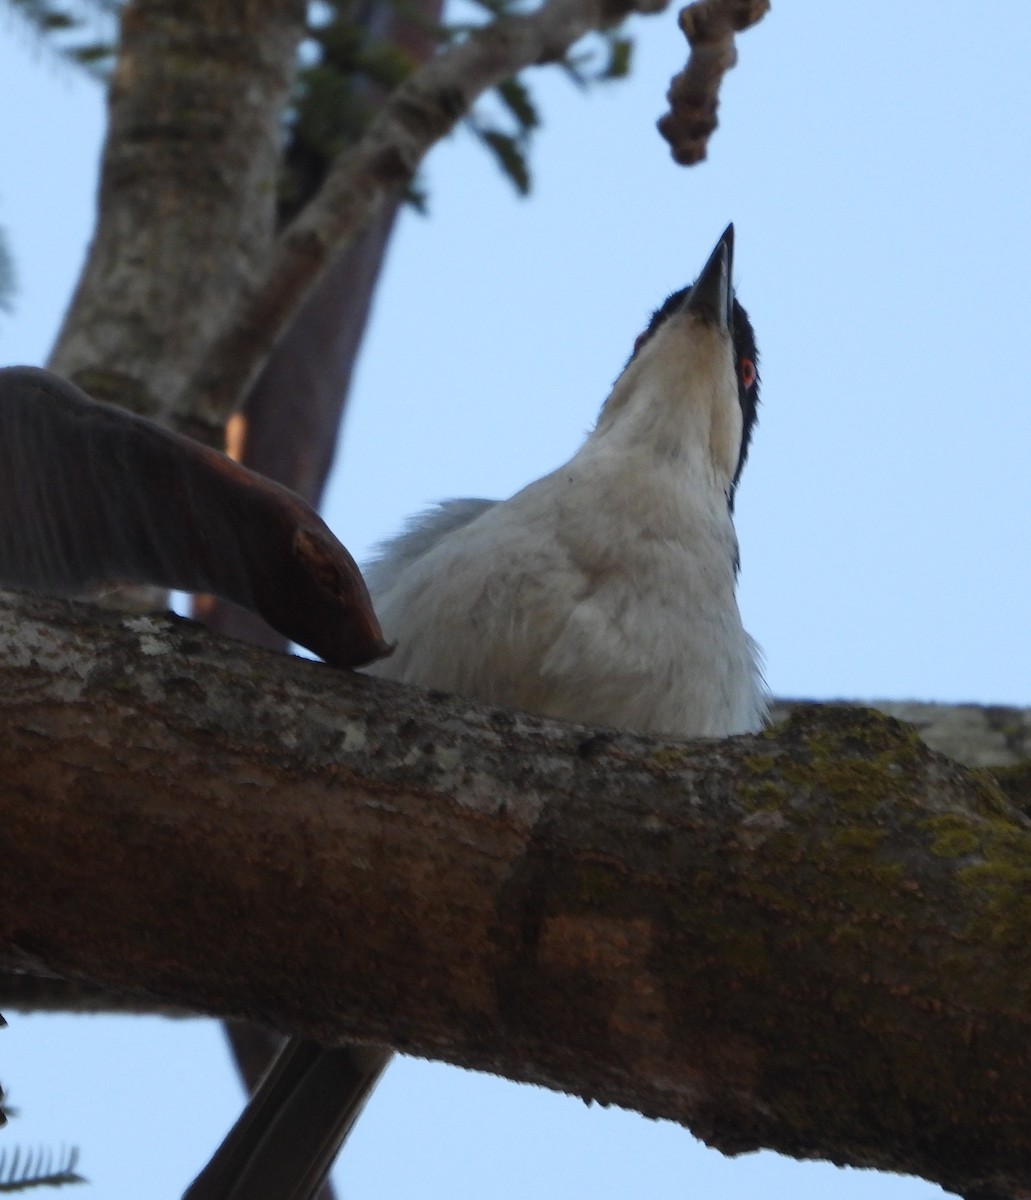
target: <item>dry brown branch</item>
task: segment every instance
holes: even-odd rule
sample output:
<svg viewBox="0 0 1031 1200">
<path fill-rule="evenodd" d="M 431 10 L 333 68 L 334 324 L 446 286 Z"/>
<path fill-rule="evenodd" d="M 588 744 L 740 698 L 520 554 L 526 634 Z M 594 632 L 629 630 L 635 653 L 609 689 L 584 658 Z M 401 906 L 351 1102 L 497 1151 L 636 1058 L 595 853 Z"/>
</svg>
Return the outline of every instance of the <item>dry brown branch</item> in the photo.
<svg viewBox="0 0 1031 1200">
<path fill-rule="evenodd" d="M 74 606 L 5 596 L 0 604 L 0 828 L 7 843 L 0 881 L 0 956 L 8 968 L 49 970 L 121 991 L 139 990 L 207 1012 L 240 1014 L 327 1041 L 360 1039 L 544 1084 L 678 1120 L 729 1153 L 764 1145 L 790 1153 L 920 1174 L 968 1196 L 1028 1196 L 1031 1171 L 1031 965 L 1026 950 L 1031 825 L 985 780 L 926 750 L 905 727 L 858 709 L 813 707 L 766 736 L 715 743 L 675 743 L 582 729 L 473 705 L 219 642 L 180 622 L 89 614 Z"/>
<path fill-rule="evenodd" d="M 734 35 L 757 23 L 770 8 L 769 0 L 698 0 L 680 11 L 678 22 L 690 45 L 690 55 L 685 69 L 672 80 L 667 96 L 671 111 L 658 120 L 658 130 L 669 143 L 674 160 L 681 165 L 691 165 L 705 159 L 709 137 L 717 126 L 718 94 L 724 76 L 737 62 L 737 54 Z"/>
</svg>

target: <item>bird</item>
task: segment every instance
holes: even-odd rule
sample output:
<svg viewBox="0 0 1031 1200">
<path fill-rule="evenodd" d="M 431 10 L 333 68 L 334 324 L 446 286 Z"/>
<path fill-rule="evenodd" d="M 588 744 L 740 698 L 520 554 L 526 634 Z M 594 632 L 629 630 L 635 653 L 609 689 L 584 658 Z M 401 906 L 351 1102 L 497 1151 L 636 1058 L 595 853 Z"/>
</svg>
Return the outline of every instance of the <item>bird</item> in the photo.
<svg viewBox="0 0 1031 1200">
<path fill-rule="evenodd" d="M 674 293 L 654 312 L 600 411 L 596 426 L 569 461 L 502 502 L 466 498 L 440 503 L 383 546 L 364 573 L 383 631 L 397 643 L 392 654 L 366 667 L 367 673 L 576 723 L 675 737 L 724 737 L 756 731 L 765 723 L 767 699 L 758 648 L 743 628 L 735 593 L 740 560 L 733 519 L 735 495 L 756 422 L 759 382 L 755 332 L 732 287 L 734 231 L 728 225 L 693 284 Z M 183 1200 L 307 1200 L 315 1194 L 391 1054 L 369 1046 L 322 1047 L 305 1039 L 289 1039 L 215 1156 L 186 1192 Z"/>
</svg>

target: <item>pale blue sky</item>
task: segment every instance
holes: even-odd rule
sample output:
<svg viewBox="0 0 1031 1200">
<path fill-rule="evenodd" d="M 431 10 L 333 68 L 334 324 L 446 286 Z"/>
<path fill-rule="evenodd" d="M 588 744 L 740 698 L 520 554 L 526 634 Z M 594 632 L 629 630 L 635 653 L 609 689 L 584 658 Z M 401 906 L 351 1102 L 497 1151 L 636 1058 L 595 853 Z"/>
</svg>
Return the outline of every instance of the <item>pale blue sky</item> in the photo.
<svg viewBox="0 0 1031 1200">
<path fill-rule="evenodd" d="M 652 308 L 693 276 L 728 220 L 736 221 L 738 294 L 754 319 L 762 355 L 763 411 L 737 505 L 743 556 L 741 599 L 748 626 L 765 649 L 771 686 L 778 695 L 911 698 L 1031 704 L 1031 573 L 1026 555 L 1031 414 L 1022 356 L 1031 307 L 1027 290 L 1031 7 L 1021 0 L 987 0 L 974 20 L 960 0 L 801 6 L 781 0 L 760 27 L 742 38 L 707 165 L 678 170 L 654 130 L 669 79 L 686 55 L 673 12 L 637 25 L 640 41 L 632 80 L 583 97 L 556 74 L 534 77 L 546 124 L 534 149 L 535 196 L 520 202 L 471 140 L 460 134 L 435 151 L 427 167 L 431 217 L 405 216 L 380 291 L 326 517 L 358 557 L 426 502 L 451 495 L 505 495 L 567 458 L 584 434 Z M 396 1064 L 370 1105 L 339 1172 L 349 1200 L 613 1197 L 931 1197 L 930 1185 L 760 1156 L 731 1161 L 703 1149 L 680 1128 L 425 1063 Z M 80 1142 L 97 1197 L 177 1196 L 241 1103 L 216 1030 L 204 1023 L 16 1018 L 0 1038 L 0 1076 L 23 1113 L 3 1142 Z M 14 315 L 0 318 L 0 363 L 44 360 L 88 238 L 103 107 L 100 91 L 36 51 L 14 24 L 0 22 L 0 212 L 22 279 Z"/>
</svg>

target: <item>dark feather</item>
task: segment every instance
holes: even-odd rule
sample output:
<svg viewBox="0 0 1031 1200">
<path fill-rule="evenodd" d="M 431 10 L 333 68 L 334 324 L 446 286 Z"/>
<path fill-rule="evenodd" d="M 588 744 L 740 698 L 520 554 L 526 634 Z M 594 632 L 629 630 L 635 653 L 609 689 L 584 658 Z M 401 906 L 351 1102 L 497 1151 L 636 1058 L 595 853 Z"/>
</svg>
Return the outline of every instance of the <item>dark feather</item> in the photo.
<svg viewBox="0 0 1031 1200">
<path fill-rule="evenodd" d="M 390 1052 L 373 1047 L 349 1045 L 327 1048 L 301 1038 L 288 1041 L 251 1097 L 245 1111 L 202 1172 L 186 1191 L 182 1200 L 306 1200 L 314 1196 L 389 1059 Z"/>
<path fill-rule="evenodd" d="M 336 666 L 355 667 L 389 653 L 357 565 L 317 514 L 301 498 L 219 453 L 121 409 L 98 402 L 51 371 L 16 366 L 0 370 L 0 585 L 72 597 L 110 583 L 144 583 L 177 590 L 215 594 L 260 614 L 276 630 Z"/>
</svg>

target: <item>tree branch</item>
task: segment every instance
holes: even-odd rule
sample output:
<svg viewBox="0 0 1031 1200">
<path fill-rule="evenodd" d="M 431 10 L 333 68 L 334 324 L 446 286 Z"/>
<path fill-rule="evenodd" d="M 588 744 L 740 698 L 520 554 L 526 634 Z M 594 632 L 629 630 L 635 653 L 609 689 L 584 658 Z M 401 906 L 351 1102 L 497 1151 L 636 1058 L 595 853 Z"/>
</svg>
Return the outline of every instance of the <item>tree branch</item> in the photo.
<svg viewBox="0 0 1031 1200">
<path fill-rule="evenodd" d="M 0 825 L 10 845 L 0 877 L 0 957 L 8 968 L 45 970 L 333 1041 L 356 1038 L 544 1084 L 680 1121 L 727 1153 L 759 1147 L 918 1174 L 968 1196 L 1028 1196 L 1031 1167 L 1031 962 L 1026 954 L 1031 826 L 987 781 L 930 752 L 903 726 L 860 709 L 804 708 L 771 734 L 719 743 L 676 743 L 560 725 L 220 643 L 183 622 L 106 614 L 9 595 L 0 602 Z"/>
<path fill-rule="evenodd" d="M 966 765 L 1010 767 L 1031 761 L 1031 709 L 997 706 L 953 705 L 875 700 L 868 706 L 914 725 L 926 744 Z M 0 972 L 0 1011 L 158 1015 L 183 1018 L 199 1016 L 196 1011 L 152 997 L 112 992 L 83 981 L 71 981 L 58 977 Z M 794 710 L 812 701 L 777 701 L 772 711 L 777 723 L 785 722 Z M 1023 795 L 1031 799 L 1031 784 L 1024 784 Z"/>
<path fill-rule="evenodd" d="M 238 315 L 201 367 L 183 399 L 189 427 L 221 428 L 266 358 L 336 254 L 358 234 L 386 196 L 400 191 L 413 177 L 426 152 L 452 129 L 484 91 L 529 66 L 556 62 L 582 36 L 633 11 L 662 12 L 669 0 L 545 0 L 538 9 L 524 15 L 497 18 L 423 66 L 389 96 L 354 149 L 339 158 L 317 195 L 280 236 L 266 269 Z"/>
<path fill-rule="evenodd" d="M 929 747 L 969 767 L 1013 767 L 1031 761 L 1031 709 L 999 705 L 947 704 L 892 700 L 866 701 L 867 706 L 912 725 Z M 813 702 L 787 699 L 773 702 L 770 718 L 775 722 L 786 720 L 798 705 Z"/>
<path fill-rule="evenodd" d="M 657 122 L 659 131 L 669 144 L 674 161 L 682 165 L 692 165 L 705 159 L 710 136 L 717 127 L 718 94 L 724 76 L 737 62 L 735 35 L 757 23 L 770 8 L 769 0 L 697 0 L 680 11 L 678 22 L 690 46 L 690 55 L 684 70 L 672 79 L 667 96 L 671 110 Z"/>
<path fill-rule="evenodd" d="M 1007 789 L 1011 778 L 1015 786 L 1011 793 L 1014 802 L 1031 810 L 1031 782 L 1025 773 L 1031 761 L 1031 709 L 1006 706 L 957 705 L 879 700 L 863 705 L 912 725 L 926 745 L 966 766 L 995 768 L 993 774 Z M 85 982 L 0 972 L 0 1011 L 114 1013 L 187 1017 L 199 1015 L 192 1010 L 135 994 L 116 994 Z M 814 707 L 816 702 L 804 700 L 775 700 L 770 714 L 775 724 L 785 723 L 797 709 Z"/>
</svg>

